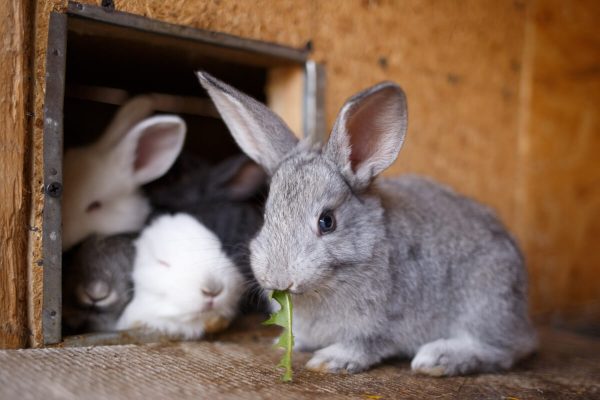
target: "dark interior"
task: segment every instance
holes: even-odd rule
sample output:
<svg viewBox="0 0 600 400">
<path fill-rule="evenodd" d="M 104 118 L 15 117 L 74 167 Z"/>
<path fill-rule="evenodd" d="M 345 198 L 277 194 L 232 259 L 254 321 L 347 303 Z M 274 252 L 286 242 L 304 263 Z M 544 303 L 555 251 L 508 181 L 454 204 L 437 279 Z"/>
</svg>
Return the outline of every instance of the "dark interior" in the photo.
<svg viewBox="0 0 600 400">
<path fill-rule="evenodd" d="M 68 26 L 65 100 L 64 105 L 64 147 L 78 146 L 91 142 L 101 134 L 120 106 L 89 96 L 83 98 L 76 94 L 82 88 L 120 89 L 130 97 L 145 93 L 156 93 L 208 99 L 197 80 L 194 71 L 203 69 L 261 101 L 265 101 L 264 89 L 270 60 L 259 63 L 253 57 L 248 59 L 230 54 L 231 50 L 217 48 L 185 39 L 71 17 Z M 239 151 L 221 120 L 212 116 L 195 115 L 178 112 L 185 120 L 188 126 L 186 148 L 206 157 L 210 161 L 216 161 Z"/>
<path fill-rule="evenodd" d="M 158 113 L 172 113 L 181 116 L 187 124 L 186 141 L 182 153 L 169 172 L 157 181 L 146 186 L 147 191 L 153 190 L 151 185 L 169 182 L 181 167 L 183 156 L 191 154 L 213 164 L 228 157 L 241 152 L 193 72 L 201 68 L 260 101 L 266 101 L 265 90 L 269 68 L 299 62 L 289 61 L 269 55 L 232 47 L 226 44 L 220 46 L 173 35 L 126 27 L 70 16 L 68 22 L 64 109 L 64 148 L 91 144 L 102 134 L 120 107 L 130 98 L 140 94 L 150 93 L 172 96 L 180 100 L 187 112 L 179 110 L 159 110 Z M 64 265 L 69 265 L 69 251 L 63 255 Z M 262 195 L 254 201 L 261 203 L 266 198 Z M 67 335 L 73 332 L 62 330 Z M 194 109 L 193 104 L 201 105 Z"/>
</svg>

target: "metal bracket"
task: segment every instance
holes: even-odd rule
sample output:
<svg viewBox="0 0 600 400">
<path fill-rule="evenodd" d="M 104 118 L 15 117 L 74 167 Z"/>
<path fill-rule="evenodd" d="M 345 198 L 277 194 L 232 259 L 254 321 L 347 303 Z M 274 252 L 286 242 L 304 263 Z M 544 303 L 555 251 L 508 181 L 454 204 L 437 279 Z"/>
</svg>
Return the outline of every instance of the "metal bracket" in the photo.
<svg viewBox="0 0 600 400">
<path fill-rule="evenodd" d="M 62 247 L 61 214 L 63 138 L 63 107 L 65 84 L 66 50 L 67 40 L 67 15 L 58 13 L 51 13 L 50 17 L 46 66 L 46 90 L 44 104 L 43 148 L 43 170 L 45 194 L 44 198 L 42 248 L 43 252 L 43 282 L 42 327 L 44 345 L 57 343 L 61 341 L 62 290 L 61 286 L 62 270 Z"/>
</svg>

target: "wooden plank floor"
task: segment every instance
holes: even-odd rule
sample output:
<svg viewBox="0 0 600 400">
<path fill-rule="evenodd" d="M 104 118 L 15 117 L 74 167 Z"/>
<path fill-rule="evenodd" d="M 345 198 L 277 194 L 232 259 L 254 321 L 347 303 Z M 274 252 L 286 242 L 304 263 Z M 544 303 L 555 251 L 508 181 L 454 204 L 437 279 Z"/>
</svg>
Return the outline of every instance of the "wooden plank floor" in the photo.
<svg viewBox="0 0 600 400">
<path fill-rule="evenodd" d="M 540 329 L 541 351 L 508 373 L 450 378 L 430 378 L 411 374 L 408 361 L 389 362 L 366 373 L 354 375 L 330 375 L 307 371 L 302 367 L 311 354 L 294 354 L 295 375 L 293 383 L 286 384 L 278 382 L 279 372 L 273 369 L 279 355 L 270 345 L 277 332 L 275 328 L 260 327 L 255 319 L 241 322 L 229 332 L 201 342 L 79 347 L 0 351 L 0 399 L 204 399 L 318 399 L 322 398 L 397 399 L 600 399 L 600 339 L 544 329 Z"/>
</svg>

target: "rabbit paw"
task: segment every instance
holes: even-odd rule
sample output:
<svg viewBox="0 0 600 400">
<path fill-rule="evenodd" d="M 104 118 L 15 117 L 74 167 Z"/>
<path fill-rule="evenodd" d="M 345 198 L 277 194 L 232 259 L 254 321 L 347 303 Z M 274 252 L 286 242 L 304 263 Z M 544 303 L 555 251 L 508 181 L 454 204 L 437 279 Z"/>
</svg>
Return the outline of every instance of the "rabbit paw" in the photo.
<svg viewBox="0 0 600 400">
<path fill-rule="evenodd" d="M 503 355 L 501 351 L 485 346 L 474 340 L 470 339 L 442 339 L 423 345 L 416 354 L 411 363 L 412 370 L 417 373 L 438 377 L 443 376 L 462 375 L 480 371 L 487 371 L 495 369 L 496 366 L 504 364 L 502 361 Z"/>
<path fill-rule="evenodd" d="M 335 344 L 317 351 L 314 355 L 306 364 L 306 368 L 313 371 L 332 373 L 357 373 L 368 369 L 372 363 L 368 362 L 367 357 L 362 356 L 355 351 L 339 344 Z"/>
</svg>

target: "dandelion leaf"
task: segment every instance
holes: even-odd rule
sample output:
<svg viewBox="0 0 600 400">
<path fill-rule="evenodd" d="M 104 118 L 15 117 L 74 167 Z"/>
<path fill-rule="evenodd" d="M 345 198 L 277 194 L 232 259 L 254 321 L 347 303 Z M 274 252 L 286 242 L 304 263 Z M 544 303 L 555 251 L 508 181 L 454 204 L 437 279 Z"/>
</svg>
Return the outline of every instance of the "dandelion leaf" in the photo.
<svg viewBox="0 0 600 400">
<path fill-rule="evenodd" d="M 292 380 L 292 366 L 291 362 L 292 358 L 292 352 L 294 344 L 294 338 L 292 332 L 292 305 L 290 293 L 286 291 L 280 291 L 274 290 L 270 297 L 282 306 L 279 311 L 272 313 L 269 319 L 264 322 L 265 325 L 275 325 L 280 326 L 284 329 L 275 346 L 284 349 L 284 354 L 277 366 L 283 368 L 284 372 L 282 378 L 283 382 L 288 382 Z"/>
</svg>

